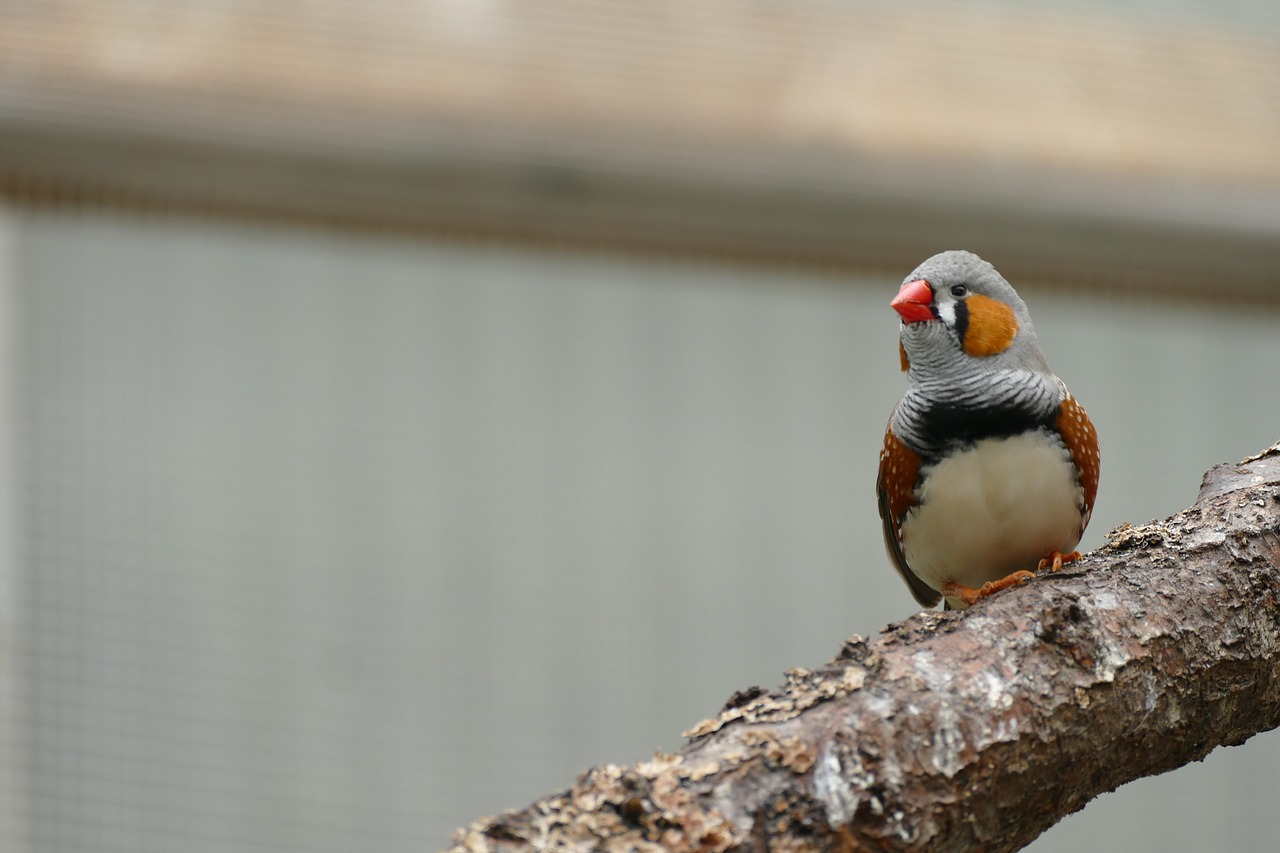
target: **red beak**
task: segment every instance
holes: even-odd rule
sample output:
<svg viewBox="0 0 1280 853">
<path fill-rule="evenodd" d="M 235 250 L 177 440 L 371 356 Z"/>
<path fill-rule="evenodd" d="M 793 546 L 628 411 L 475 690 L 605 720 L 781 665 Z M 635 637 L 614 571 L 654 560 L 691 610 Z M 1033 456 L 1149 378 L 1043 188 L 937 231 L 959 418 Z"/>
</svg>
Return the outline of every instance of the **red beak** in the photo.
<svg viewBox="0 0 1280 853">
<path fill-rule="evenodd" d="M 902 317 L 903 321 L 908 323 L 935 320 L 931 307 L 933 300 L 933 290 L 928 282 L 922 279 L 905 283 L 891 303 L 891 307 Z"/>
</svg>

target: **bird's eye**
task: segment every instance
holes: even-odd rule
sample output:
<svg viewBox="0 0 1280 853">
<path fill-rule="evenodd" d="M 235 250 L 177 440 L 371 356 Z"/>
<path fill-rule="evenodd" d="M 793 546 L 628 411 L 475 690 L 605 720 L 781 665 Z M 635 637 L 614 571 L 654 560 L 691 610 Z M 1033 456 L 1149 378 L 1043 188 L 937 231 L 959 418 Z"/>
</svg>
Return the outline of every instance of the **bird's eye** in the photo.
<svg viewBox="0 0 1280 853">
<path fill-rule="evenodd" d="M 967 295 L 968 291 L 967 287 L 962 284 L 956 284 L 951 287 L 950 290 L 951 295 L 956 298 L 962 298 Z"/>
</svg>

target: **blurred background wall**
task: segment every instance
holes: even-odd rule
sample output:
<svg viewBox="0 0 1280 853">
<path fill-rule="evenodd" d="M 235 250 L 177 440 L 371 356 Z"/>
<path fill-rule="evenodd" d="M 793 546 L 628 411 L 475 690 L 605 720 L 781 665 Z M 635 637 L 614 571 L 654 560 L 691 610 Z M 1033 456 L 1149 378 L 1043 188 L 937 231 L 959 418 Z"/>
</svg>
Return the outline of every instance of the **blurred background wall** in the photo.
<svg viewBox="0 0 1280 853">
<path fill-rule="evenodd" d="M 1104 459 L 1101 493 L 1087 541 L 1188 505 L 1207 466 L 1254 452 L 1280 437 L 1280 8 L 1271 2 L 1070 3 L 690 2 L 325 2 L 17 0 L 0 10 L 0 849 L 16 851 L 435 850 L 454 827 L 568 784 L 590 764 L 647 758 L 747 684 L 776 685 L 786 667 L 824 662 L 850 633 L 870 634 L 916 609 L 883 555 L 871 484 L 885 418 L 901 391 L 890 299 L 905 272 L 938 249 L 966 247 L 994 261 L 1029 300 L 1045 350 L 1099 425 Z M 1106 795 L 1040 838 L 1033 851 L 1271 849 L 1280 846 L 1280 740 L 1269 734 L 1196 765 Z"/>
</svg>

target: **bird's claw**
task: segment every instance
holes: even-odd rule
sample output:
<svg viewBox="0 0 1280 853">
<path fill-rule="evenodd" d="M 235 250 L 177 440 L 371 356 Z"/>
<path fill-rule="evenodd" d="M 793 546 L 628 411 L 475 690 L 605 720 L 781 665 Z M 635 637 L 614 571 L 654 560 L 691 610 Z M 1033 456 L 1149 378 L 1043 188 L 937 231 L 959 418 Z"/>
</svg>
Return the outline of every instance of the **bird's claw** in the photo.
<svg viewBox="0 0 1280 853">
<path fill-rule="evenodd" d="M 1055 572 L 1060 570 L 1064 564 L 1072 562 L 1081 559 L 1082 555 L 1079 551 L 1075 551 L 1065 554 L 1055 550 L 1044 558 L 1040 560 L 1037 566 L 1037 571 L 1041 571 L 1048 567 Z"/>
<path fill-rule="evenodd" d="M 972 606 L 981 600 L 1011 586 L 1018 585 L 1036 577 L 1031 571 L 1020 570 L 998 580 L 986 582 L 980 588 L 976 589 L 953 582 L 946 582 L 940 591 L 945 595 L 961 599 L 968 606 Z"/>
</svg>

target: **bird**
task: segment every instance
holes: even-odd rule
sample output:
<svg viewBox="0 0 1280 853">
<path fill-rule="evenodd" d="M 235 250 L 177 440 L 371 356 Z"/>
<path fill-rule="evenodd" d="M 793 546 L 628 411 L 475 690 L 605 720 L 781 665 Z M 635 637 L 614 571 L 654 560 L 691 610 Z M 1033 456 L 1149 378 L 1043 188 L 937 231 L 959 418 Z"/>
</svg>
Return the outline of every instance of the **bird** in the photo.
<svg viewBox="0 0 1280 853">
<path fill-rule="evenodd" d="M 889 421 L 879 459 L 876 491 L 887 553 L 918 603 L 930 609 L 945 597 L 945 610 L 964 609 L 995 593 L 1028 580 L 1046 567 L 1056 570 L 1082 556 L 1075 549 L 1091 516 L 1098 487 L 1100 460 L 1097 433 L 1083 406 L 1051 369 L 1039 343 L 1026 304 L 996 268 L 972 252 L 953 250 L 931 256 L 906 277 L 891 305 L 900 317 L 899 357 L 909 383 Z"/>
</svg>

